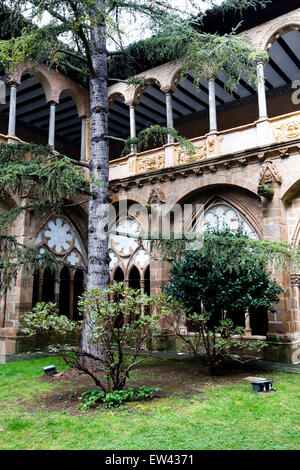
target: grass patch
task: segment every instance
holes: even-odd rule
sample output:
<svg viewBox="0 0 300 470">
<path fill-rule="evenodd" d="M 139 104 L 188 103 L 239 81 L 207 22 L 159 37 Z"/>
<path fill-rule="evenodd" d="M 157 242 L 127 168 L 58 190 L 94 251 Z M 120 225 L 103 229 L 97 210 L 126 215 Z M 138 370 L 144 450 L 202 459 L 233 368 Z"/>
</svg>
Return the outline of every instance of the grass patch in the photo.
<svg viewBox="0 0 300 470">
<path fill-rule="evenodd" d="M 92 384 L 81 376 L 76 376 L 76 380 L 67 372 L 62 380 L 41 379 L 42 367 L 54 363 L 59 371 L 66 369 L 57 358 L 51 357 L 0 365 L 0 449 L 58 449 L 146 450 L 245 449 L 300 449 L 299 409 L 300 397 L 300 375 L 277 372 L 263 374 L 273 379 L 278 392 L 270 394 L 258 394 L 252 391 L 250 384 L 242 380 L 245 375 L 262 375 L 248 372 L 233 372 L 221 378 L 209 378 L 196 364 L 173 361 L 147 360 L 134 371 L 128 386 L 143 385 L 158 386 L 163 389 L 162 395 L 152 401 L 131 403 L 117 410 L 107 410 L 101 407 L 82 413 L 78 408 L 80 394 Z"/>
</svg>

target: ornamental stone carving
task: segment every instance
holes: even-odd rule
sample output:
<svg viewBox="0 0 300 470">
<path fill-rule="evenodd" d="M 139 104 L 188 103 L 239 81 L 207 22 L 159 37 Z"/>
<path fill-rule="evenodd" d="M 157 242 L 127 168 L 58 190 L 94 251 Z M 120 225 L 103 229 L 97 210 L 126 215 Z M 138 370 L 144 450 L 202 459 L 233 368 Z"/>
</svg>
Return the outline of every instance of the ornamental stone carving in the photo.
<svg viewBox="0 0 300 470">
<path fill-rule="evenodd" d="M 292 274 L 291 277 L 291 285 L 294 287 L 300 287 L 300 274 Z"/>
<path fill-rule="evenodd" d="M 148 200 L 148 204 L 155 204 L 164 203 L 165 201 L 165 196 L 162 190 L 158 188 L 155 188 L 150 191 L 150 192 Z"/>
<path fill-rule="evenodd" d="M 279 126 L 277 126 L 273 129 L 273 133 L 275 141 L 278 142 L 283 142 L 287 140 L 295 139 L 300 137 L 300 120 L 292 120 L 294 121 L 285 122 Z"/>
<path fill-rule="evenodd" d="M 130 176 L 134 176 L 136 173 L 136 159 L 135 157 L 128 159 L 128 171 Z"/>
<path fill-rule="evenodd" d="M 49 220 L 42 228 L 39 232 L 34 244 L 41 254 L 49 251 L 53 252 L 58 258 L 71 265 L 76 266 L 83 266 L 86 262 L 86 256 L 80 239 L 72 225 L 63 217 L 56 217 Z"/>
<path fill-rule="evenodd" d="M 119 266 L 121 268 L 127 280 L 131 267 L 136 266 L 142 274 L 150 263 L 150 242 L 146 240 L 139 240 L 138 237 L 142 236 L 142 228 L 138 221 L 130 217 L 126 217 L 118 222 L 111 231 L 112 232 L 110 236 L 109 242 L 110 270 L 112 275 Z"/>
<path fill-rule="evenodd" d="M 200 161 L 206 158 L 207 152 L 207 146 L 205 141 L 204 143 L 199 146 L 195 147 L 195 151 L 192 155 L 188 150 L 182 150 L 179 152 L 178 159 L 178 163 L 180 164 L 187 163 L 191 163 L 196 161 Z"/>
<path fill-rule="evenodd" d="M 215 228 L 213 227 L 223 228 L 228 227 L 232 232 L 236 232 L 240 228 L 246 232 L 250 238 L 258 239 L 258 236 L 253 228 L 249 223 L 237 209 L 230 205 L 224 202 L 219 201 L 215 203 L 207 209 L 204 213 L 204 217 L 200 221 L 200 226 L 196 226 L 196 231 L 200 232 L 209 228 Z"/>
<path fill-rule="evenodd" d="M 132 255 L 134 251 L 138 248 L 139 244 L 137 239 L 140 233 L 140 226 L 135 220 L 131 219 L 124 219 L 119 222 L 112 230 L 112 232 L 116 232 L 119 234 L 112 234 L 110 237 L 110 247 L 121 257 L 128 257 Z"/>
<path fill-rule="evenodd" d="M 277 167 L 273 161 L 269 160 L 263 164 L 260 172 L 259 183 L 260 185 L 267 184 L 273 184 L 271 183 L 276 182 L 281 185 L 282 179 L 281 175 Z"/>
<path fill-rule="evenodd" d="M 138 163 L 139 163 L 139 172 L 147 172 L 164 168 L 165 164 L 165 157 L 164 153 L 162 154 L 154 155 L 146 157 L 141 158 Z"/>
</svg>

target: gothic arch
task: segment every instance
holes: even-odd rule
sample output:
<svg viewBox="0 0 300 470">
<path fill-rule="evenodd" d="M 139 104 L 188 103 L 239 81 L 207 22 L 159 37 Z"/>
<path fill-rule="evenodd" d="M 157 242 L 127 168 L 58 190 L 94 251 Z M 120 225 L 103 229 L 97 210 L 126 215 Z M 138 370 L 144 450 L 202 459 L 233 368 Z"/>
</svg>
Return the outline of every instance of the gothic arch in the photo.
<svg viewBox="0 0 300 470">
<path fill-rule="evenodd" d="M 253 229 L 260 240 L 263 235 L 262 227 L 259 221 L 252 211 L 236 197 L 234 197 L 228 194 L 218 194 L 218 188 L 226 189 L 230 190 L 233 185 L 224 185 L 221 184 L 217 185 L 210 185 L 199 188 L 186 194 L 179 200 L 177 204 L 191 203 L 200 204 L 192 218 L 190 216 L 185 222 L 185 230 L 191 230 L 193 223 L 193 218 L 200 215 L 201 207 L 203 205 L 205 210 L 217 201 L 221 201 L 225 204 L 227 204 L 240 213 L 245 220 Z M 213 195 L 204 193 L 209 190 L 213 188 L 217 189 L 216 190 Z M 260 199 L 255 192 L 255 200 L 260 202 Z M 254 195 L 247 188 L 248 195 L 253 197 Z M 246 189 L 236 185 L 236 189 Z M 170 210 L 170 213 L 174 207 L 173 205 Z"/>
<path fill-rule="evenodd" d="M 287 33 L 296 29 L 299 30 L 300 28 L 300 14 L 296 14 L 287 18 L 279 18 L 278 20 L 272 21 L 271 25 L 266 30 L 258 44 L 258 48 L 263 49 L 269 51 L 273 44 L 279 36 L 281 36 Z"/>
<path fill-rule="evenodd" d="M 216 173 L 217 174 L 213 174 L 203 175 L 201 182 L 197 181 L 197 182 L 191 184 L 190 186 L 184 185 L 182 189 L 176 191 L 176 194 L 181 194 L 179 199 L 175 198 L 171 201 L 172 205 L 181 204 L 195 195 L 202 193 L 210 189 L 215 189 L 215 193 L 217 194 L 219 188 L 223 189 L 228 188 L 229 191 L 233 188 L 246 191 L 246 192 L 257 200 L 260 200 L 260 198 L 257 194 L 257 181 L 243 178 L 239 175 L 231 175 L 230 180 L 232 181 L 228 182 L 228 176 Z"/>
<path fill-rule="evenodd" d="M 250 223 L 243 213 L 234 205 L 229 203 L 222 198 L 215 198 L 211 203 L 207 205 L 204 211 L 204 227 L 210 227 L 216 226 L 220 224 L 220 226 L 228 226 L 232 231 L 236 231 L 240 227 L 252 238 L 259 239 L 259 236 L 254 227 Z"/>
<path fill-rule="evenodd" d="M 77 230 L 71 221 L 64 215 L 58 215 L 48 214 L 48 216 L 40 225 L 35 240 L 35 246 L 41 250 L 50 249 L 58 258 L 67 263 L 72 265 L 85 266 L 87 263 L 87 254 L 82 240 Z"/>
</svg>

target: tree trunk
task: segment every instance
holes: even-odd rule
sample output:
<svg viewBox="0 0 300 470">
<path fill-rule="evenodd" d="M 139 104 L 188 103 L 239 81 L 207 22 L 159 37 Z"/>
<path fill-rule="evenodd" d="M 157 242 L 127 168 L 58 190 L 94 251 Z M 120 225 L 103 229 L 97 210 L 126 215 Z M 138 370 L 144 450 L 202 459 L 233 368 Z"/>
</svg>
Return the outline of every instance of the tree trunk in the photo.
<svg viewBox="0 0 300 470">
<path fill-rule="evenodd" d="M 109 280 L 108 228 L 109 192 L 109 149 L 107 137 L 108 131 L 108 102 L 107 79 L 107 58 L 105 21 L 98 14 L 96 18 L 95 12 L 91 12 L 94 22 L 91 33 L 91 38 L 94 49 L 92 58 L 94 74 L 90 76 L 89 84 L 90 94 L 90 175 L 91 179 L 90 188 L 93 195 L 89 205 L 88 240 L 88 266 L 87 289 L 107 287 Z M 82 334 L 81 347 L 82 351 L 90 351 L 91 345 L 88 344 L 88 332 L 92 326 L 85 321 Z M 105 0 L 97 0 L 98 8 L 104 12 Z M 93 348 L 93 354 L 97 353 Z"/>
</svg>

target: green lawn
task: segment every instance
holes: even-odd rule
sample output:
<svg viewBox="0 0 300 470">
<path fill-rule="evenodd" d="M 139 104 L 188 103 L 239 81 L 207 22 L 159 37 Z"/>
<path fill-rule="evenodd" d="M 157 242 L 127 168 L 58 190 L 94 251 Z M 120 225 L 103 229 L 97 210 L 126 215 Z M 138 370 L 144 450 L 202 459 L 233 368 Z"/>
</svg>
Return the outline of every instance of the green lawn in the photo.
<svg viewBox="0 0 300 470">
<path fill-rule="evenodd" d="M 70 384 L 44 381 L 40 381 L 41 367 L 54 363 L 60 370 L 63 368 L 57 358 L 43 359 L 11 363 L 0 366 L 0 449 L 60 449 L 147 450 L 160 449 L 164 450 L 227 449 L 300 449 L 299 417 L 300 399 L 300 374 L 293 374 L 273 372 L 266 375 L 273 378 L 278 391 L 271 394 L 257 394 L 251 390 L 251 385 L 238 378 L 225 378 L 215 381 L 202 376 L 201 385 L 197 390 L 197 370 L 195 365 L 180 363 L 181 372 L 176 373 L 177 364 L 171 361 L 165 361 L 163 365 L 165 372 L 171 367 L 174 380 L 178 376 L 178 383 L 173 392 L 151 402 L 128 404 L 122 410 L 110 411 L 99 408 L 85 413 L 66 407 L 62 397 L 57 409 L 48 409 L 42 397 L 49 397 Z M 147 364 L 141 366 L 135 374 L 139 381 L 152 379 L 155 386 L 155 369 L 157 361 L 149 360 Z M 194 392 L 181 394 L 181 387 L 188 387 L 189 376 L 194 378 Z"/>
</svg>

